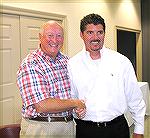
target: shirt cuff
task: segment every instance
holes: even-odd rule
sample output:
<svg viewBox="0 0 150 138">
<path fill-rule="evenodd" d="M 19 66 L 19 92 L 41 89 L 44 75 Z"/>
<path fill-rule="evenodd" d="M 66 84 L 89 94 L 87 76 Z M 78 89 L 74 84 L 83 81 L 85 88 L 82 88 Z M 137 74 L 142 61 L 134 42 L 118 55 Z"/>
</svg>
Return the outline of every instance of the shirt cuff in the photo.
<svg viewBox="0 0 150 138">
<path fill-rule="evenodd" d="M 139 125 L 135 125 L 134 132 L 134 133 L 139 134 L 144 134 L 144 125 L 140 125 L 142 124 Z"/>
</svg>

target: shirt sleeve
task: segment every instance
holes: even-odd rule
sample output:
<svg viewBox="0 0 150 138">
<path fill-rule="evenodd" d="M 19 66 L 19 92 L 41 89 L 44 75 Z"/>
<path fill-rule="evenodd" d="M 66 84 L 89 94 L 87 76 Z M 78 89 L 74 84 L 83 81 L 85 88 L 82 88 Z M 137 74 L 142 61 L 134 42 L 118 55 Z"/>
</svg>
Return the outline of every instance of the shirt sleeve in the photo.
<svg viewBox="0 0 150 138">
<path fill-rule="evenodd" d="M 26 109 L 29 106 L 39 102 L 40 101 L 50 97 L 49 94 L 48 84 L 46 80 L 45 76 L 41 69 L 33 65 L 31 65 L 25 64 L 25 65 L 20 67 L 19 71 L 17 73 L 17 84 L 20 90 L 20 92 L 22 99 L 23 104 Z"/>
<path fill-rule="evenodd" d="M 124 74 L 125 82 L 125 92 L 127 99 L 128 109 L 131 114 L 132 114 L 132 118 L 134 121 L 135 128 L 134 129 L 134 133 L 140 134 L 144 134 L 144 119 L 146 107 L 145 106 L 145 102 L 144 102 L 142 93 L 138 84 L 137 79 L 135 74 L 134 69 L 130 61 L 127 61 L 125 65 L 126 65 L 126 70 Z"/>
<path fill-rule="evenodd" d="M 78 91 L 75 85 L 75 83 L 73 83 L 73 77 L 71 68 L 70 61 L 67 66 L 69 74 L 70 83 L 71 89 L 71 96 L 72 98 L 77 99 L 78 97 Z"/>
</svg>

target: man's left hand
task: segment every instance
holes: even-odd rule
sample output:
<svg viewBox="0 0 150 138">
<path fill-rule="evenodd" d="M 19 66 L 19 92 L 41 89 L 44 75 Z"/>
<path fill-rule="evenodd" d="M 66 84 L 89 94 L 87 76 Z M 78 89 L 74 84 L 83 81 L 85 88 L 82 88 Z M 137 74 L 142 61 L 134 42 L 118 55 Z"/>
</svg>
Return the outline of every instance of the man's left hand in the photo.
<svg viewBox="0 0 150 138">
<path fill-rule="evenodd" d="M 83 119 L 85 117 L 86 113 L 86 109 L 84 109 L 86 108 L 82 109 L 77 108 L 74 110 L 76 114 L 79 119 Z"/>
<path fill-rule="evenodd" d="M 144 135 L 142 134 L 138 134 L 134 133 L 133 136 L 133 138 L 144 138 Z"/>
</svg>

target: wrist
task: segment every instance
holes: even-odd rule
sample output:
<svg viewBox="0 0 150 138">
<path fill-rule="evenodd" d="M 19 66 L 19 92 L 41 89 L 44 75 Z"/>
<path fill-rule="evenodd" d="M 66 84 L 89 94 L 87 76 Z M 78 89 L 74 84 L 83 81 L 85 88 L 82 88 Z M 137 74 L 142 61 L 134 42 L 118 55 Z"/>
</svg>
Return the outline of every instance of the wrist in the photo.
<svg viewBox="0 0 150 138">
<path fill-rule="evenodd" d="M 142 134 L 133 133 L 133 138 L 144 138 L 144 135 Z"/>
<path fill-rule="evenodd" d="M 70 99 L 71 107 L 73 108 L 77 108 L 78 107 L 77 100 L 73 99 Z"/>
</svg>

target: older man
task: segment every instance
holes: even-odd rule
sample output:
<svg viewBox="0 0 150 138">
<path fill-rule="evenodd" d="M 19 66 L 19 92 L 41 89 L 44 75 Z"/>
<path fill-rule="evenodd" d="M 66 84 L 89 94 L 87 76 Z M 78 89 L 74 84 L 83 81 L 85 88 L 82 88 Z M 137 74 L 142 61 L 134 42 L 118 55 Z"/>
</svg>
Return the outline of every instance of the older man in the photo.
<svg viewBox="0 0 150 138">
<path fill-rule="evenodd" d="M 20 137 L 33 137 L 37 138 L 42 137 L 40 138 L 47 137 L 54 138 L 59 137 L 70 138 L 74 137 L 74 126 L 72 114 L 72 109 L 84 109 L 85 105 L 82 101 L 77 99 L 75 100 L 71 99 L 70 90 L 70 85 L 67 67 L 68 57 L 59 52 L 63 45 L 64 39 L 63 29 L 61 25 L 54 21 L 49 21 L 43 25 L 39 34 L 40 43 L 40 47 L 28 55 L 22 62 L 17 73 L 17 82 L 20 92 L 22 99 L 22 114 L 23 118 L 22 119 Z"/>
</svg>

